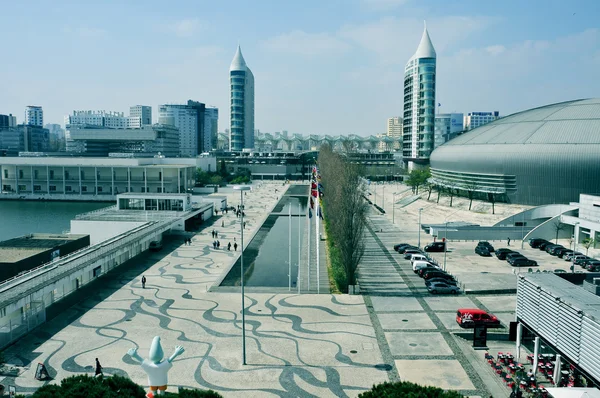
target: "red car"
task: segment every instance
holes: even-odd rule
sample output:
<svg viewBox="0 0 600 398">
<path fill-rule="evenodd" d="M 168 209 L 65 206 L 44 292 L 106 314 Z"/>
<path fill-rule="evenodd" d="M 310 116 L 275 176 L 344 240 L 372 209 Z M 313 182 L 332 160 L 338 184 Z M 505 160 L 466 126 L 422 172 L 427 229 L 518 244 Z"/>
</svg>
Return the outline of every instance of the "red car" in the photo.
<svg viewBox="0 0 600 398">
<path fill-rule="evenodd" d="M 463 308 L 465 309 L 458 309 L 456 316 L 456 321 L 458 325 L 462 328 L 473 328 L 477 326 L 481 325 L 492 328 L 496 328 L 501 327 L 500 321 L 497 317 L 492 314 L 490 314 L 483 310 L 475 308 L 476 309 Z"/>
</svg>

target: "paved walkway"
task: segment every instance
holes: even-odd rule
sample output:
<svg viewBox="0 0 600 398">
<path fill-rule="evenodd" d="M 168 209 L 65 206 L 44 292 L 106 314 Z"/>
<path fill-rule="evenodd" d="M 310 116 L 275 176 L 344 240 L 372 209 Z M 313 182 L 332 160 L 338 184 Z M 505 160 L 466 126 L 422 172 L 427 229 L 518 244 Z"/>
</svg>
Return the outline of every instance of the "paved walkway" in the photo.
<svg viewBox="0 0 600 398">
<path fill-rule="evenodd" d="M 48 382 L 35 381 L 33 373 L 38 362 L 46 364 L 54 383 L 74 374 L 92 374 L 95 357 L 99 358 L 106 374 L 124 374 L 143 386 L 146 381 L 145 373 L 125 353 L 130 347 L 138 347 L 141 355 L 146 357 L 153 335 L 161 336 L 165 355 L 169 355 L 176 345 L 182 345 L 187 351 L 176 359 L 169 379 L 171 392 L 179 386 L 215 389 L 227 397 L 296 397 L 300 396 L 331 397 L 355 396 L 377 383 L 389 380 L 367 309 L 361 296 L 314 294 L 269 294 L 251 293 L 246 296 L 246 334 L 247 366 L 241 364 L 242 355 L 240 293 L 207 292 L 209 288 L 240 254 L 223 250 L 223 243 L 239 239 L 239 227 L 235 214 L 216 217 L 194 236 L 191 245 L 183 245 L 183 238 L 166 239 L 162 252 L 144 254 L 130 261 L 50 310 L 54 318 L 5 351 L 8 363 L 27 366 L 27 370 L 16 378 L 5 378 L 1 383 L 16 385 L 18 393 L 31 392 Z M 272 207 L 280 195 L 273 192 L 274 184 L 265 184 L 245 197 L 248 236 L 253 233 L 267 210 Z M 211 232 L 213 228 L 218 231 L 222 249 L 213 250 Z M 240 195 L 230 194 L 228 204 L 236 206 Z M 146 289 L 142 289 L 140 281 L 143 274 L 147 279 Z"/>
</svg>

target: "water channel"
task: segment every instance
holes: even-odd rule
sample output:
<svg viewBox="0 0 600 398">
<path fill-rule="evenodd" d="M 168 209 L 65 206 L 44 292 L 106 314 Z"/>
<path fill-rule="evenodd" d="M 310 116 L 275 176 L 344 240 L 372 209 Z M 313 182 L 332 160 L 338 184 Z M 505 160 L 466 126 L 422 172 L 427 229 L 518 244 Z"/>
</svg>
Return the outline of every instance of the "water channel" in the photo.
<svg viewBox="0 0 600 398">
<path fill-rule="evenodd" d="M 270 287 L 287 288 L 289 284 L 288 274 L 289 266 L 289 228 L 290 222 L 289 211 L 291 207 L 291 271 L 292 289 L 296 288 L 296 284 L 298 272 L 298 249 L 302 250 L 298 243 L 298 233 L 300 233 L 301 240 L 300 245 L 305 244 L 302 239 L 306 228 L 306 217 L 308 197 L 308 185 L 292 185 L 280 200 L 254 237 L 247 246 L 244 251 L 245 286 L 252 287 Z M 239 258 L 219 286 L 240 286 L 240 260 Z"/>
</svg>

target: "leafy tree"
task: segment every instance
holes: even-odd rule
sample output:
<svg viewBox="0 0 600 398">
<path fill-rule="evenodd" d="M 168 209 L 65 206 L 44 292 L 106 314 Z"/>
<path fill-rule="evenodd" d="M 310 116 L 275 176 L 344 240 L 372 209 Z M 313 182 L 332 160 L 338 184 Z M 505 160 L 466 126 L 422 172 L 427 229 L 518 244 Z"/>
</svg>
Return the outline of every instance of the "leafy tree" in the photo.
<svg viewBox="0 0 600 398">
<path fill-rule="evenodd" d="M 464 398 L 463 395 L 453 391 L 445 391 L 442 389 L 437 387 L 423 386 L 408 382 L 397 382 L 393 383 L 389 382 L 385 382 L 378 385 L 374 385 L 372 389 L 366 392 L 359 394 L 359 398 L 388 398 L 395 397 L 418 398 Z"/>
<path fill-rule="evenodd" d="M 227 170 L 224 159 L 221 159 L 220 164 L 219 175 L 220 175 L 224 178 L 226 178 L 229 174 L 227 171 Z"/>
<path fill-rule="evenodd" d="M 223 177 L 219 175 L 215 175 L 211 177 L 210 178 L 210 184 L 216 185 L 220 186 L 223 181 Z"/>
<path fill-rule="evenodd" d="M 583 247 L 585 247 L 586 251 L 586 257 L 588 254 L 589 248 L 591 247 L 595 247 L 596 241 L 594 238 L 586 238 L 582 243 Z"/>
<path fill-rule="evenodd" d="M 415 169 L 410 172 L 407 179 L 405 181 L 406 185 L 412 188 L 413 192 L 418 195 L 419 187 L 424 186 L 427 182 L 427 181 L 431 176 L 429 168 L 421 170 Z"/>
<path fill-rule="evenodd" d="M 209 173 L 199 168 L 198 168 L 196 172 L 196 184 L 199 186 L 203 186 L 209 183 L 211 176 L 212 173 Z"/>
</svg>

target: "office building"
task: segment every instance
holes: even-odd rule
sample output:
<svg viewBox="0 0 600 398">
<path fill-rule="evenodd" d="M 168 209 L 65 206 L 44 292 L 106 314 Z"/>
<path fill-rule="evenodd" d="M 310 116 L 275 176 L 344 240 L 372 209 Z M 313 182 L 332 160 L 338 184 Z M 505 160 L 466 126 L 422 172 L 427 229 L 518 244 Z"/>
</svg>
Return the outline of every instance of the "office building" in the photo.
<svg viewBox="0 0 600 398">
<path fill-rule="evenodd" d="M 86 110 L 88 111 L 73 111 L 72 115 L 65 116 L 64 121 L 66 129 L 69 130 L 69 126 L 80 125 L 88 125 L 99 126 L 109 128 L 127 128 L 127 118 L 125 117 L 123 112 L 116 112 L 100 110 L 96 111 Z"/>
<path fill-rule="evenodd" d="M 7 115 L 4 115 L 0 114 L 0 129 L 8 128 L 11 127 L 15 127 L 17 126 L 17 122 L 16 117 L 11 114 Z"/>
<path fill-rule="evenodd" d="M 524 111 L 501 118 L 462 134 L 436 149 L 431 156 L 431 181 L 440 186 L 465 192 L 467 188 L 486 200 L 529 205 L 538 205 L 575 202 L 581 193 L 600 193 L 600 163 L 597 158 L 600 151 L 600 98 L 558 103 Z"/>
<path fill-rule="evenodd" d="M 138 156 L 154 156 L 159 154 L 169 157 L 179 157 L 179 131 L 174 125 L 154 125 L 145 125 L 140 128 L 128 129 L 118 129 L 87 125 L 71 126 L 66 144 L 67 151 L 81 155 L 102 157 L 114 154 L 134 154 Z"/>
<path fill-rule="evenodd" d="M 25 112 L 25 116 L 24 125 L 36 126 L 43 127 L 43 111 L 41 106 L 27 106 Z"/>
<path fill-rule="evenodd" d="M 212 149 L 212 145 L 207 145 L 205 138 L 205 131 L 204 127 L 206 106 L 202 103 L 196 101 L 188 100 L 186 104 L 168 104 L 160 105 L 159 110 L 159 124 L 176 126 L 179 130 L 180 138 L 180 156 L 187 157 L 193 157 Z"/>
<path fill-rule="evenodd" d="M 471 130 L 478 127 L 482 126 L 495 120 L 499 118 L 499 111 L 494 111 L 492 112 L 471 112 L 464 116 L 464 124 L 465 130 Z"/>
<path fill-rule="evenodd" d="M 206 107 L 205 110 L 204 121 L 204 125 L 203 144 L 202 146 L 203 152 L 207 152 L 213 149 L 217 149 L 218 127 L 218 108 L 214 107 Z"/>
<path fill-rule="evenodd" d="M 463 131 L 463 113 L 447 113 L 445 114 L 437 114 L 435 117 L 434 142 L 434 149 L 454 138 Z"/>
<path fill-rule="evenodd" d="M 392 117 L 387 119 L 387 127 L 385 136 L 391 138 L 391 140 L 382 140 L 378 146 L 380 151 L 388 151 L 397 150 L 401 149 L 402 145 L 403 125 L 403 117 Z M 383 136 L 378 138 L 384 138 Z"/>
<path fill-rule="evenodd" d="M 132 128 L 139 128 L 145 125 L 152 125 L 152 109 L 150 106 L 138 105 L 134 106 L 130 107 L 130 111 L 129 118 L 135 118 L 138 120 L 139 126 L 135 127 L 129 127 Z"/>
<path fill-rule="evenodd" d="M 49 133 L 50 145 L 50 151 L 58 152 L 61 151 L 65 151 L 66 148 L 65 131 L 59 124 L 45 124 L 44 128 L 48 129 Z"/>
<path fill-rule="evenodd" d="M 240 151 L 254 148 L 254 115 L 255 111 L 254 102 L 254 77 L 250 69 L 246 64 L 240 49 L 239 45 L 236 52 L 230 67 L 230 85 L 231 89 L 230 104 L 230 151 Z"/>
<path fill-rule="evenodd" d="M 421 40 L 416 52 L 409 60 L 405 67 L 404 84 L 403 144 L 402 153 L 409 170 L 419 165 L 426 165 L 433 149 L 434 139 L 435 102 L 436 78 L 436 53 L 425 26 Z"/>
<path fill-rule="evenodd" d="M 49 151 L 50 147 L 49 133 L 48 130 L 42 127 L 29 125 L 19 125 L 16 127 L 12 127 L 0 130 L 0 151 L 7 156 L 17 156 L 21 152 L 42 152 Z"/>
</svg>

